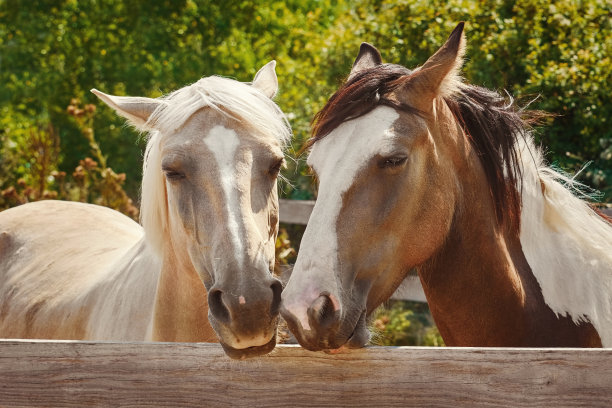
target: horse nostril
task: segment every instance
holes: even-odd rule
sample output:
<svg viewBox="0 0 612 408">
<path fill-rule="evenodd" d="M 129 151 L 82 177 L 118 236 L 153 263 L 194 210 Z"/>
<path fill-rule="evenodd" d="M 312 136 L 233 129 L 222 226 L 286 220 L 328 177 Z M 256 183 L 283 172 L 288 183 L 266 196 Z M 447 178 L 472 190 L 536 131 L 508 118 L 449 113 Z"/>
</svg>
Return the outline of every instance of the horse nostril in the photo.
<svg viewBox="0 0 612 408">
<path fill-rule="evenodd" d="M 281 295 L 283 288 L 281 282 L 275 279 L 270 286 L 271 290 L 272 288 L 273 296 L 270 311 L 270 315 L 275 318 L 279 314 L 281 302 Z"/>
<path fill-rule="evenodd" d="M 222 298 L 224 293 L 218 289 L 214 289 L 210 291 L 208 298 L 208 302 L 209 308 L 211 313 L 214 318 L 221 322 L 229 322 L 230 318 L 230 314 L 228 309 L 224 303 Z"/>
<path fill-rule="evenodd" d="M 330 327 L 337 322 L 338 318 L 337 314 L 330 296 L 326 294 L 321 294 L 310 306 L 307 312 L 310 320 L 317 323 L 317 326 L 324 328 Z"/>
</svg>

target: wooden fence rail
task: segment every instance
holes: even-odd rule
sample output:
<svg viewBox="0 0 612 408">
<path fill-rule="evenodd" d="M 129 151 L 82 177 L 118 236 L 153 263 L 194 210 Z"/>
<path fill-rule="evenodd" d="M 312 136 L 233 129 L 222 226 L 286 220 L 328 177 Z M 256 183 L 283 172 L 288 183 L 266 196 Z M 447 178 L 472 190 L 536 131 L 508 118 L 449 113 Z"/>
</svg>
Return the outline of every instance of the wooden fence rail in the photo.
<svg viewBox="0 0 612 408">
<path fill-rule="evenodd" d="M 297 200 L 279 199 L 279 218 L 282 223 L 306 225 L 313 210 L 315 201 L 311 200 Z"/>
<path fill-rule="evenodd" d="M 246 361 L 232 361 L 225 356 L 220 346 L 200 343 L 100 343 L 67 341 L 1 340 L 0 345 L 0 406 L 64 406 L 75 407 L 98 406 L 154 406 L 183 407 L 261 406 L 272 407 L 323 406 L 361 407 L 418 406 L 584 407 L 610 407 L 612 400 L 612 349 L 412 348 L 373 347 L 334 355 L 310 352 L 295 346 L 280 346 L 271 355 Z"/>
</svg>

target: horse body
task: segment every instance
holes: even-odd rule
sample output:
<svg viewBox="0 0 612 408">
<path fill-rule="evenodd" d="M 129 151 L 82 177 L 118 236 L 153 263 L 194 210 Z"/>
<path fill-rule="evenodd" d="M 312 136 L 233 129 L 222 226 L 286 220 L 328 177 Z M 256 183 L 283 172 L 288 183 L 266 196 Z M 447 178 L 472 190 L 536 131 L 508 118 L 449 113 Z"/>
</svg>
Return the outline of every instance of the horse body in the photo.
<svg viewBox="0 0 612 408">
<path fill-rule="evenodd" d="M 98 97 L 141 130 L 149 132 L 143 170 L 141 217 L 142 227 L 119 213 L 93 205 L 49 201 L 26 205 L 0 213 L 0 336 L 108 340 L 220 341 L 229 357 L 242 358 L 266 353 L 275 347 L 281 285 L 272 275 L 278 220 L 277 176 L 283 161 L 283 148 L 291 133 L 284 115 L 271 100 L 278 88 L 273 61 L 259 71 L 251 85 L 219 77 L 208 77 L 159 99 L 111 96 L 92 90 Z"/>
<path fill-rule="evenodd" d="M 463 24 L 457 27 L 445 45 L 421 67 L 413 71 L 399 66 L 382 63 L 378 50 L 364 43 L 346 83 L 328 102 L 315 123 L 308 162 L 319 179 L 318 199 L 309 221 L 291 277 L 283 293 L 283 316 L 302 346 L 314 350 L 363 346 L 369 339 L 365 317 L 392 294 L 411 268 L 417 268 L 432 314 L 447 346 L 612 346 L 612 226 L 558 182 L 563 177 L 544 165 L 528 131 L 527 113 L 516 110 L 495 92 L 460 83 L 459 73 L 464 47 Z"/>
<path fill-rule="evenodd" d="M 56 201 L 42 201 L 4 211 L 0 215 L 0 229 L 2 237 L 0 288 L 1 292 L 0 333 L 5 337 L 65 339 L 111 339 L 142 340 L 149 339 L 153 305 L 159 272 L 159 268 L 134 267 L 144 246 L 139 245 L 143 237 L 142 228 L 126 216 L 103 207 L 87 204 Z M 110 328 L 98 326 L 98 322 L 110 322 Z M 49 239 L 49 230 L 53 231 L 58 240 Z M 114 304 L 108 299 L 121 300 Z M 147 262 L 155 257 L 145 256 Z"/>
</svg>

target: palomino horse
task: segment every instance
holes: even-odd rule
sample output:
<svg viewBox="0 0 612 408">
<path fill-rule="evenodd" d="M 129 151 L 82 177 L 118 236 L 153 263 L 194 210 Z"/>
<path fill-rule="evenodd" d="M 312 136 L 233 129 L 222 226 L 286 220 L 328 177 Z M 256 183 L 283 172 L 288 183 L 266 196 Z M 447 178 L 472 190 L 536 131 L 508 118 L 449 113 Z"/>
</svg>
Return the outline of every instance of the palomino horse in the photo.
<svg viewBox="0 0 612 408">
<path fill-rule="evenodd" d="M 32 203 L 0 213 L 0 337 L 66 339 L 184 341 L 216 341 L 215 332 L 229 357 L 240 358 L 264 354 L 274 349 L 282 286 L 272 275 L 278 222 L 277 176 L 283 161 L 283 149 L 290 137 L 290 129 L 282 112 L 271 100 L 278 88 L 273 60 L 259 71 L 251 85 L 220 77 L 208 77 L 159 99 L 111 96 L 91 90 L 103 101 L 138 128 L 149 132 L 144 164 L 141 213 L 142 227 L 119 213 L 99 206 L 70 202 L 48 201 Z"/>
<path fill-rule="evenodd" d="M 465 42 L 462 23 L 453 31 L 446 44 L 414 72 L 398 65 L 382 64 L 378 50 L 364 43 L 346 83 L 334 94 L 316 118 L 308 161 L 319 180 L 318 198 L 304 235 L 295 267 L 283 294 L 282 315 L 302 346 L 312 350 L 361 347 L 369 340 L 365 317 L 392 294 L 412 267 L 417 268 L 433 317 L 447 346 L 612 346 L 612 226 L 562 184 L 571 186 L 573 181 L 544 165 L 541 152 L 534 146 L 527 121 L 538 114 L 519 111 L 497 93 L 461 82 L 459 74 Z"/>
</svg>

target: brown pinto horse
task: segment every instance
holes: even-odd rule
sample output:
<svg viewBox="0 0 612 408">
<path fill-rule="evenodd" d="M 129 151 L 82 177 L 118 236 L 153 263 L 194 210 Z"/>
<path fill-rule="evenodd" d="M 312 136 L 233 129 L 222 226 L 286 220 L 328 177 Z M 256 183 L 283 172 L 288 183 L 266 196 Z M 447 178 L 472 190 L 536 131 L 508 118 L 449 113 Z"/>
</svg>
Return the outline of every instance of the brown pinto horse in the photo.
<svg viewBox="0 0 612 408">
<path fill-rule="evenodd" d="M 23 205 L 0 213 L 0 337 L 61 339 L 187 341 L 220 341 L 229 357 L 240 358 L 265 354 L 275 347 L 282 285 L 272 276 L 278 220 L 277 176 L 283 161 L 283 149 L 290 137 L 290 130 L 284 115 L 272 100 L 277 88 L 275 62 L 270 62 L 259 71 L 251 84 L 215 76 L 204 78 L 165 97 L 155 99 L 107 95 L 93 89 L 98 97 L 138 128 L 149 132 L 144 164 L 141 207 L 141 226 L 118 212 L 96 205 L 57 201 L 45 201 Z"/>
<path fill-rule="evenodd" d="M 382 63 L 379 51 L 364 42 L 347 81 L 332 97 L 316 117 L 308 162 L 319 180 L 318 198 L 305 232 L 292 276 L 283 292 L 281 313 L 302 346 L 312 350 L 362 347 L 369 341 L 365 318 L 394 292 L 411 268 L 416 267 L 436 323 L 447 346 L 612 346 L 612 225 L 571 192 L 579 187 L 570 179 L 546 166 L 530 135 L 529 123 L 542 113 L 521 111 L 495 92 L 463 83 L 459 75 L 465 43 L 461 22 L 443 45 L 423 66 L 412 71 L 400 66 Z"/>
</svg>

